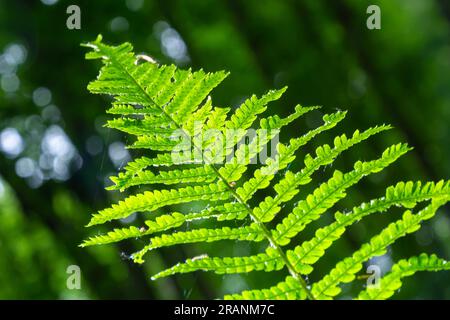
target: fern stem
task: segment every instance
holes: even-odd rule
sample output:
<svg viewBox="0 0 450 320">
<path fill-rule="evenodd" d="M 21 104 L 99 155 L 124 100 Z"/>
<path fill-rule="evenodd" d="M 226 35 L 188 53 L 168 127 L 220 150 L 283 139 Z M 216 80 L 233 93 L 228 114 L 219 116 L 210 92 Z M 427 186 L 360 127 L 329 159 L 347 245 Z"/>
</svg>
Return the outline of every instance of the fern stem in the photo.
<svg viewBox="0 0 450 320">
<path fill-rule="evenodd" d="M 253 214 L 253 210 L 248 205 L 237 193 L 233 187 L 232 188 L 216 167 L 212 163 L 211 167 L 219 179 L 222 180 L 235 198 L 239 202 L 246 208 L 251 218 L 259 227 L 263 232 L 272 247 L 276 249 L 288 269 L 289 272 L 299 283 L 309 299 L 313 300 L 315 299 L 301 275 L 296 272 L 294 267 L 289 260 L 281 247 L 277 243 L 272 236 L 270 232 L 266 227 L 264 223 Z M 177 123 L 162 107 L 157 104 L 127 69 L 126 67 L 122 65 L 119 61 L 112 56 L 111 60 L 122 68 L 130 79 L 135 83 L 152 104 L 158 107 L 165 116 L 175 125 L 177 129 L 183 130 L 182 126 Z M 190 136 L 189 138 L 193 146 L 201 153 L 201 149 Z"/>
<path fill-rule="evenodd" d="M 233 195 L 246 209 L 248 211 L 251 218 L 260 228 L 269 242 L 271 246 L 277 250 L 280 256 L 288 269 L 289 273 L 297 280 L 305 291 L 309 299 L 313 300 L 315 299 L 308 287 L 304 279 L 296 272 L 294 267 L 289 260 L 286 255 L 282 248 L 276 242 L 272 236 L 270 232 L 266 227 L 264 223 L 254 215 L 252 210 L 245 201 L 244 202 L 241 198 L 223 177 L 213 164 L 213 169 L 221 180 L 227 185 L 227 187 Z"/>
</svg>

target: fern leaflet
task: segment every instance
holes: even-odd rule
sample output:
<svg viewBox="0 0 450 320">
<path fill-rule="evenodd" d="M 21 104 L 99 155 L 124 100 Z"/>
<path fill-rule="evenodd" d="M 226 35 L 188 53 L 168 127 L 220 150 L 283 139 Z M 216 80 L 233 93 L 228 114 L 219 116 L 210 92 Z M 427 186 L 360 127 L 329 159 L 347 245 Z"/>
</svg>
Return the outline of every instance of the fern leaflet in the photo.
<svg viewBox="0 0 450 320">
<path fill-rule="evenodd" d="M 144 263 L 146 254 L 163 247 L 228 240 L 260 242 L 265 250 L 255 255 L 220 257 L 205 255 L 188 259 L 158 273 L 152 279 L 198 271 L 209 271 L 219 274 L 246 273 L 253 271 L 270 272 L 284 270 L 287 274 L 283 281 L 267 289 L 254 289 L 228 295 L 224 299 L 333 299 L 341 293 L 340 285 L 352 281 L 368 259 L 381 255 L 398 239 L 419 229 L 422 222 L 431 218 L 450 200 L 450 182 L 400 182 L 386 189 L 384 196 L 355 206 L 349 213 L 336 212 L 332 223 L 319 228 L 310 240 L 298 244 L 296 238 L 310 223 L 319 219 L 347 195 L 348 190 L 367 176 L 384 170 L 412 148 L 402 143 L 389 146 L 378 159 L 355 162 L 352 169 L 346 172 L 336 170 L 328 180 L 320 184 L 307 196 L 298 197 L 302 186 L 314 182 L 314 174 L 322 167 L 332 164 L 342 153 L 375 135 L 392 128 L 388 125 L 375 126 L 364 131 L 357 130 L 350 136 L 343 134 L 336 136 L 331 144 L 324 144 L 303 158 L 303 168 L 297 172 L 288 170 L 301 149 L 319 135 L 334 128 L 345 118 L 347 113 L 340 111 L 323 116 L 321 125 L 283 143 L 278 141 L 283 129 L 307 113 L 319 108 L 296 106 L 292 114 L 282 119 L 276 115 L 261 117 L 272 102 L 280 99 L 287 88 L 272 90 L 261 96 L 252 95 L 236 109 L 216 107 L 211 96 L 212 91 L 227 77 L 228 73 L 182 70 L 172 65 L 160 65 L 148 61 L 142 62 L 134 53 L 130 43 L 117 46 L 105 45 L 100 35 L 96 40 L 84 45 L 92 50 L 86 54 L 86 59 L 100 59 L 103 63 L 98 77 L 87 86 L 92 93 L 110 95 L 115 99 L 107 112 L 115 118 L 107 121 L 107 126 L 135 137 L 129 148 L 141 148 L 150 153 L 128 163 L 122 172 L 111 178 L 114 184 L 109 189 L 133 192 L 133 187 L 147 185 L 151 190 L 134 193 L 108 208 L 93 214 L 88 226 L 107 224 L 138 212 L 146 216 L 145 224 L 119 228 L 86 239 L 80 246 L 98 245 L 117 242 L 132 238 L 144 238 L 147 244 L 131 256 L 136 263 Z M 395 206 L 408 209 L 398 221 L 392 223 L 351 255 L 341 261 L 325 276 L 308 286 L 304 277 L 312 272 L 314 265 L 343 234 L 349 226 L 372 214 L 384 212 Z M 358 299 L 387 299 L 400 287 L 402 279 L 418 271 L 449 270 L 448 263 L 434 255 L 423 255 L 399 261 L 382 280 L 379 288 L 366 288 L 359 293 Z M 212 220 L 212 227 L 193 227 L 185 231 L 179 228 L 194 220 Z M 199 211 L 172 210 L 171 205 L 194 204 Z M 273 194 L 257 202 L 256 192 L 273 189 Z M 290 212 L 283 212 L 284 205 L 292 201 L 297 201 Z M 428 202 L 422 210 L 412 213 L 421 202 Z M 239 227 L 229 227 L 227 221 L 239 221 Z M 273 155 L 265 154 L 270 145 Z"/>
</svg>

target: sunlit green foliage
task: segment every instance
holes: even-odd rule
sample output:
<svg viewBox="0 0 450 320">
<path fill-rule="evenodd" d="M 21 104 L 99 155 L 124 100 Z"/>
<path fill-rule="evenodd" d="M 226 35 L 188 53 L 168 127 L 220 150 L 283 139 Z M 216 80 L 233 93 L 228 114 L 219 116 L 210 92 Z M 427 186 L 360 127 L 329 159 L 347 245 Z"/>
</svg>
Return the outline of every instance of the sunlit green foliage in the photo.
<svg viewBox="0 0 450 320">
<path fill-rule="evenodd" d="M 94 93 L 114 96 L 112 114 L 122 116 L 108 122 L 108 126 L 136 136 L 131 148 L 147 149 L 158 154 L 153 158 L 139 158 L 125 167 L 125 171 L 111 179 L 116 184 L 111 188 L 124 190 L 133 186 L 152 185 L 152 189 L 131 196 L 93 215 L 88 227 L 127 217 L 139 211 L 152 218 L 141 227 L 132 226 L 89 238 L 80 246 L 87 246 L 115 242 L 129 238 L 143 238 L 148 243 L 139 251 L 132 255 L 134 262 L 143 263 L 148 252 L 159 248 L 183 244 L 211 242 L 222 240 L 261 242 L 268 243 L 265 252 L 253 256 L 233 257 L 195 257 L 157 274 L 154 278 L 202 270 L 221 274 L 242 273 L 258 270 L 269 272 L 284 269 L 290 274 L 284 281 L 268 289 L 247 291 L 225 298 L 258 299 L 327 299 L 337 297 L 341 291 L 339 284 L 353 281 L 356 274 L 370 258 L 385 254 L 388 247 L 398 239 L 419 229 L 423 221 L 432 218 L 441 206 L 450 200 L 450 182 L 401 182 L 386 189 L 385 196 L 357 206 L 349 213 L 336 212 L 334 222 L 318 230 L 312 239 L 299 244 L 296 238 L 300 232 L 347 196 L 347 190 L 365 177 L 382 171 L 411 149 L 403 143 L 391 145 L 376 160 L 356 161 L 352 170 L 345 172 L 336 169 L 328 180 L 322 183 L 308 195 L 296 198 L 300 187 L 313 181 L 312 175 L 321 167 L 331 165 L 342 152 L 378 133 L 391 128 L 385 125 L 354 132 L 351 137 L 340 135 L 335 138 L 332 145 L 325 144 L 304 157 L 304 168 L 296 172 L 289 170 L 289 165 L 295 161 L 297 151 L 322 131 L 331 129 L 344 119 L 346 113 L 341 111 L 324 115 L 322 125 L 287 143 L 277 143 L 277 153 L 260 165 L 250 164 L 261 150 L 261 143 L 268 144 L 275 134 L 262 138 L 260 128 L 276 132 L 305 113 L 317 109 L 297 106 L 294 114 L 283 119 L 276 116 L 261 119 L 255 136 L 247 143 L 237 145 L 272 101 L 279 99 L 287 88 L 273 90 L 260 97 L 253 95 L 232 112 L 225 108 L 215 107 L 209 93 L 228 75 L 224 72 L 210 73 L 180 69 L 175 67 L 139 61 L 128 42 L 118 46 L 105 45 L 99 36 L 96 41 L 85 45 L 93 50 L 87 54 L 87 59 L 101 59 L 104 64 L 97 79 L 89 84 L 88 89 Z M 394 206 L 407 208 L 401 219 L 392 223 L 362 246 L 349 257 L 342 260 L 326 275 L 309 286 L 303 277 L 312 272 L 312 267 L 332 244 L 343 235 L 346 227 L 373 213 L 386 211 Z M 383 281 L 380 293 L 368 288 L 366 293 L 361 293 L 360 298 L 388 298 L 402 283 L 398 280 L 414 271 L 448 269 L 445 261 L 421 257 L 418 262 L 412 258 L 407 266 L 401 261 Z M 179 212 L 157 216 L 154 212 L 161 208 L 177 204 L 194 203 L 205 205 L 199 213 Z M 232 144 L 217 144 L 217 137 L 198 139 L 195 129 L 198 124 L 217 130 Z M 189 146 L 185 150 L 202 152 L 201 160 L 191 155 L 186 158 L 174 159 L 172 152 L 184 137 L 188 137 Z M 215 218 L 218 222 L 211 228 L 177 229 L 188 221 Z M 255 192 L 268 189 L 273 182 L 273 196 L 268 196 L 256 205 L 251 205 Z M 241 220 L 240 226 L 230 227 L 223 220 Z M 295 201 L 292 210 L 282 213 L 283 205 Z M 252 177 L 246 181 L 242 174 L 253 169 Z M 175 130 L 184 133 L 179 140 L 172 135 Z M 416 208 L 417 204 L 426 201 L 430 202 L 422 208 Z"/>
</svg>

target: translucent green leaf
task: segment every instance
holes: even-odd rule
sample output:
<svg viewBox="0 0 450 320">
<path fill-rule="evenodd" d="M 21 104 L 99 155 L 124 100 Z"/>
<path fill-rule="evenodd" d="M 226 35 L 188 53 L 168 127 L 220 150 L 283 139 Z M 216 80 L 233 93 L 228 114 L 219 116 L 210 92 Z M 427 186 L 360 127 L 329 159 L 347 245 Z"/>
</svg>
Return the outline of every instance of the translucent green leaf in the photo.
<svg viewBox="0 0 450 320">
<path fill-rule="evenodd" d="M 317 230 L 314 237 L 310 240 L 304 242 L 293 250 L 288 250 L 286 254 L 289 259 L 300 274 L 308 274 L 314 269 L 310 266 L 315 263 L 325 254 L 325 250 L 331 246 L 334 241 L 338 240 L 345 231 L 347 227 L 363 218 L 364 217 L 376 212 L 383 212 L 394 206 L 403 206 L 408 208 L 412 208 L 419 202 L 448 195 L 450 195 L 450 182 L 439 181 L 438 183 L 430 182 L 425 183 L 408 181 L 410 182 L 400 182 L 393 186 L 387 188 L 385 197 L 375 199 L 356 207 L 348 214 L 344 214 L 340 212 L 336 212 L 334 222 L 324 227 Z"/>
<path fill-rule="evenodd" d="M 93 215 L 91 220 L 88 225 L 89 226 L 103 223 L 112 220 L 125 218 L 134 212 L 153 211 L 164 206 L 175 204 L 201 200 L 207 200 L 212 201 L 225 200 L 230 197 L 230 193 L 223 183 L 200 186 L 190 186 L 177 189 L 147 191 L 140 194 L 131 196 L 123 200 L 109 208 L 103 210 Z"/>
<path fill-rule="evenodd" d="M 226 300 L 303 300 L 307 298 L 306 292 L 302 288 L 297 280 L 291 276 L 288 276 L 285 280 L 272 287 L 267 289 L 255 290 L 246 290 L 239 294 L 226 295 L 224 298 Z"/>
<path fill-rule="evenodd" d="M 383 255 L 386 251 L 387 247 L 392 244 L 398 239 L 410 233 L 417 231 L 420 227 L 422 221 L 432 218 L 435 214 L 439 207 L 446 203 L 450 199 L 447 196 L 445 199 L 433 200 L 431 204 L 416 214 L 412 214 L 411 211 L 406 211 L 401 219 L 391 224 L 380 233 L 372 238 L 369 242 L 363 245 L 349 257 L 342 260 L 324 277 L 319 281 L 313 284 L 312 289 L 312 294 L 318 299 L 329 299 L 339 294 L 341 290 L 338 285 L 341 283 L 347 283 L 353 281 L 357 272 L 361 270 L 364 262 L 375 256 Z"/>
<path fill-rule="evenodd" d="M 164 234 L 159 237 L 155 237 L 150 240 L 150 244 L 146 246 L 140 251 L 134 254 L 133 255 L 133 260 L 137 263 L 144 263 L 143 257 L 147 252 L 162 247 L 173 246 L 179 244 L 210 242 L 225 240 L 254 241 L 256 242 L 264 240 L 264 235 L 260 229 L 256 225 L 252 224 L 252 225 L 236 228 L 225 227 L 216 229 L 208 229 L 204 228 L 200 229 L 196 229 L 189 231 L 182 231 L 169 234 Z"/>
<path fill-rule="evenodd" d="M 346 196 L 346 189 L 355 184 L 365 176 L 380 171 L 395 161 L 410 149 L 406 144 L 398 144 L 387 148 L 379 159 L 367 162 L 363 162 L 359 161 L 355 163 L 354 170 L 344 174 L 336 169 L 332 178 L 315 189 L 313 193 L 307 196 L 305 200 L 300 201 L 289 215 L 280 222 L 273 231 L 274 240 L 281 245 L 285 245 L 289 243 L 291 239 L 304 229 L 307 224 L 319 218 L 321 214 L 330 208 L 338 201 Z"/>
<path fill-rule="evenodd" d="M 198 271 L 211 271 L 220 274 L 247 273 L 253 271 L 262 271 L 269 272 L 279 270 L 285 265 L 275 249 L 269 248 L 266 252 L 257 255 L 240 257 L 209 257 L 205 255 L 186 260 L 184 263 L 180 263 L 153 276 L 152 279 L 156 279 L 169 276 L 180 273 L 186 273 Z"/>
<path fill-rule="evenodd" d="M 372 285 L 361 291 L 357 298 L 361 300 L 384 300 L 390 298 L 395 292 L 401 288 L 403 278 L 411 276 L 420 271 L 433 271 L 433 272 L 445 270 L 450 270 L 450 264 L 449 262 L 439 258 L 435 254 L 429 255 L 423 253 L 418 256 L 407 259 L 401 260 L 394 265 L 389 273 L 380 279 L 380 283 L 377 285 Z"/>
</svg>

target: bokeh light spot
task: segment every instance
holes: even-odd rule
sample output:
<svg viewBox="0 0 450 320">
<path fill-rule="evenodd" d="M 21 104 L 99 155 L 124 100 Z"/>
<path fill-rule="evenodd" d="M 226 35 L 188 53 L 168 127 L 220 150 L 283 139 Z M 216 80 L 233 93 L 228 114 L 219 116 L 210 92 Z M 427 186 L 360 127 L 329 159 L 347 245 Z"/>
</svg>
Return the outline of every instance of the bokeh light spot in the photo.
<svg viewBox="0 0 450 320">
<path fill-rule="evenodd" d="M 5 92 L 10 93 L 14 92 L 18 90 L 20 86 L 20 81 L 16 74 L 5 74 L 7 75 L 2 75 L 1 80 L 1 87 Z"/>
<path fill-rule="evenodd" d="M 47 105 L 51 102 L 52 96 L 51 92 L 48 88 L 42 87 L 38 87 L 40 88 L 35 89 L 32 95 L 33 102 L 38 106 L 42 107 Z"/>
<path fill-rule="evenodd" d="M 129 150 L 125 149 L 125 145 L 121 142 L 115 142 L 111 143 L 108 149 L 108 153 L 111 160 L 114 164 L 117 167 L 121 167 L 122 165 L 130 160 L 130 156 L 128 151 Z"/>
<path fill-rule="evenodd" d="M 144 2 L 144 0 L 126 0 L 126 5 L 128 9 L 132 11 L 136 11 L 140 10 L 143 6 Z"/>
<path fill-rule="evenodd" d="M 17 129 L 13 128 L 5 128 L 0 135 L 0 149 L 9 157 L 14 157 L 18 155 L 23 151 L 24 147 L 24 142 L 22 138 Z"/>
<path fill-rule="evenodd" d="M 120 32 L 127 31 L 129 28 L 129 22 L 123 17 L 116 17 L 112 19 L 110 23 L 110 27 L 111 31 L 116 32 Z"/>
<path fill-rule="evenodd" d="M 32 176 L 34 172 L 36 167 L 35 162 L 33 159 L 27 157 L 23 157 L 18 160 L 15 165 L 15 168 L 17 175 L 23 178 L 27 178 Z"/>
<path fill-rule="evenodd" d="M 57 3 L 59 1 L 57 0 L 41 0 L 42 3 L 46 5 L 53 5 Z"/>
</svg>

